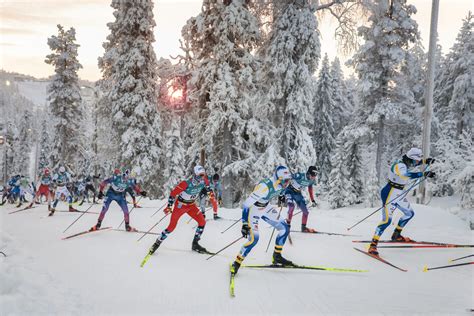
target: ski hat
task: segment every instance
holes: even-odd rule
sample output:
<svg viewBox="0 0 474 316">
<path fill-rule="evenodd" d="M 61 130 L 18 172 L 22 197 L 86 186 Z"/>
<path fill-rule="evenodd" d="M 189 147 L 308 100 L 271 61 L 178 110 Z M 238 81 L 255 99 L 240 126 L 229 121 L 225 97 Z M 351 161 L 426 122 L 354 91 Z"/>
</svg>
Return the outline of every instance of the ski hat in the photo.
<svg viewBox="0 0 474 316">
<path fill-rule="evenodd" d="M 66 171 L 64 166 L 62 166 L 59 168 L 59 172 L 61 173 L 64 173 Z"/>
<path fill-rule="evenodd" d="M 44 169 L 44 174 L 47 175 L 50 173 L 49 169 L 47 168 Z"/>
<path fill-rule="evenodd" d="M 417 161 L 421 161 L 423 157 L 423 155 L 422 150 L 421 150 L 418 148 L 411 148 L 406 154 L 407 157 L 413 160 Z"/>
<path fill-rule="evenodd" d="M 314 166 L 310 166 L 308 169 L 307 173 L 309 176 L 313 176 L 316 177 L 317 175 L 317 168 Z"/>
<path fill-rule="evenodd" d="M 194 174 L 197 176 L 204 176 L 206 172 L 205 173 L 205 169 L 201 166 L 200 165 L 196 165 L 194 168 Z"/>
<path fill-rule="evenodd" d="M 275 175 L 276 179 L 282 181 L 289 180 L 293 177 L 292 176 L 289 170 L 286 166 L 278 166 L 275 171 Z"/>
<path fill-rule="evenodd" d="M 220 178 L 219 174 L 215 173 L 212 178 L 214 181 L 219 181 Z"/>
</svg>

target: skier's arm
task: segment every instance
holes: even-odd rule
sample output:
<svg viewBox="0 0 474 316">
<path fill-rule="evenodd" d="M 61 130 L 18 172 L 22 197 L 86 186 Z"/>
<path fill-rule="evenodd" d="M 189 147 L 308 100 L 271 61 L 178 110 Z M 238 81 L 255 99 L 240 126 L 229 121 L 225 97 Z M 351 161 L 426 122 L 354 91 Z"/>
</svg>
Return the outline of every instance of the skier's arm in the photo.
<svg viewBox="0 0 474 316">
<path fill-rule="evenodd" d="M 311 202 L 314 203 L 315 203 L 315 201 L 313 189 L 313 185 L 309 185 L 308 187 L 308 191 L 310 198 Z"/>
<path fill-rule="evenodd" d="M 177 196 L 182 192 L 185 191 L 188 186 L 187 182 L 186 181 L 182 181 L 170 192 L 168 204 L 170 207 L 170 201 L 172 206 L 176 197 Z"/>
<path fill-rule="evenodd" d="M 405 164 L 396 164 L 394 168 L 394 173 L 404 180 L 413 179 L 419 178 L 423 176 L 423 173 L 421 172 L 409 172 Z"/>
<path fill-rule="evenodd" d="M 108 183 L 109 185 L 112 181 L 112 178 L 108 178 L 104 180 L 100 183 L 99 188 L 99 192 L 103 192 L 103 190 Z"/>
</svg>

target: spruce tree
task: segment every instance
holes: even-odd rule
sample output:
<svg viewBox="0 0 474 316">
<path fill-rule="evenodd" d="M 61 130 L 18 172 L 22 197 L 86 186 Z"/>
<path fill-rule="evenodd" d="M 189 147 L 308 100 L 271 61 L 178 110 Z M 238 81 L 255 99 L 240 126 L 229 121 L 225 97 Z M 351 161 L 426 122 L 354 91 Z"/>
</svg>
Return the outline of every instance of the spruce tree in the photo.
<svg viewBox="0 0 474 316">
<path fill-rule="evenodd" d="M 45 62 L 55 67 L 55 74 L 52 79 L 51 83 L 48 87 L 48 97 L 51 115 L 54 126 L 54 143 L 51 154 L 52 163 L 55 167 L 59 163 L 68 165 L 74 168 L 78 160 L 77 148 L 80 146 L 81 136 L 83 134 L 81 121 L 82 117 L 81 108 L 81 98 L 77 72 L 82 67 L 77 58 L 78 55 L 77 50 L 79 45 L 75 43 L 76 40 L 74 27 L 66 31 L 61 25 L 58 25 L 58 36 L 54 35 L 48 39 L 48 44 L 53 52 L 47 56 Z"/>
<path fill-rule="evenodd" d="M 152 45 L 155 40 L 153 30 L 156 24 L 153 15 L 153 4 L 151 0 L 129 1 L 113 0 L 111 5 L 114 10 L 115 21 L 107 24 L 110 32 L 103 46 L 105 50 L 103 57 L 99 59 L 99 66 L 102 72 L 102 87 L 104 91 L 103 107 L 105 113 L 110 112 L 112 124 L 112 136 L 118 137 L 118 151 L 117 155 L 120 165 L 137 171 L 139 180 L 143 181 L 146 190 L 150 192 L 152 196 L 157 196 L 162 190 L 161 184 L 154 181 L 160 169 L 158 163 L 162 145 L 160 132 L 161 126 L 161 120 L 156 108 L 157 87 L 156 58 Z"/>
</svg>

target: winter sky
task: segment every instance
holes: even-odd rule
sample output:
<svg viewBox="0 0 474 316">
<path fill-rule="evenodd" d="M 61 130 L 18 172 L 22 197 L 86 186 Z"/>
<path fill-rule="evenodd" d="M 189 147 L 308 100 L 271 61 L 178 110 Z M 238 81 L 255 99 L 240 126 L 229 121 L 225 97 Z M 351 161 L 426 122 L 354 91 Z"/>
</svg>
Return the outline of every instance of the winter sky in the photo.
<svg viewBox="0 0 474 316">
<path fill-rule="evenodd" d="M 65 28 L 76 27 L 77 41 L 80 46 L 79 50 L 79 59 L 84 68 L 80 70 L 79 74 L 82 79 L 95 80 L 100 79 L 100 74 L 97 64 L 97 57 L 103 54 L 102 44 L 109 33 L 106 23 L 113 21 L 113 10 L 110 6 L 111 0 L 18 0 L 14 1 L 0 0 L 0 68 L 9 71 L 14 71 L 39 77 L 47 77 L 53 73 L 53 67 L 44 63 L 45 56 L 50 53 L 47 43 L 47 38 L 53 34 L 57 34 L 56 24 L 62 24 Z M 155 0 L 154 14 L 157 25 L 155 29 L 156 42 L 154 46 L 158 57 L 176 56 L 180 52 L 178 40 L 181 36 L 181 29 L 187 19 L 198 14 L 201 8 L 202 0 Z M 441 44 L 445 53 L 451 47 L 460 28 L 463 19 L 474 6 L 472 0 L 442 0 L 440 4 L 439 22 L 438 31 Z M 424 46 L 428 48 L 428 41 L 431 7 L 431 0 L 412 0 L 408 2 L 417 7 L 418 11 L 414 18 L 418 22 Z M 321 40 L 323 53 L 327 53 L 332 60 L 337 54 L 337 46 L 333 36 L 334 29 L 336 22 L 328 17 L 320 22 Z M 347 59 L 343 56 L 339 57 L 343 60 Z"/>
</svg>

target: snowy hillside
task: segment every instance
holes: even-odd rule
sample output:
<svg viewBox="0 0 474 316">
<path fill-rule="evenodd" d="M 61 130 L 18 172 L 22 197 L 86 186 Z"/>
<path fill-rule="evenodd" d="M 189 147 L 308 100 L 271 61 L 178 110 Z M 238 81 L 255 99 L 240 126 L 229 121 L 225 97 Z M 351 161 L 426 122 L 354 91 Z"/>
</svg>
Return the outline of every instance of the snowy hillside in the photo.
<svg viewBox="0 0 474 316">
<path fill-rule="evenodd" d="M 86 214 L 63 235 L 63 230 L 80 215 L 59 211 L 52 217 L 47 217 L 46 206 L 38 206 L 32 209 L 8 215 L 15 208 L 10 205 L 0 208 L 0 248 L 8 257 L 0 256 L 0 315 L 159 315 L 178 314 L 201 315 L 267 315 L 271 314 L 290 315 L 300 314 L 313 315 L 469 315 L 468 309 L 473 308 L 473 266 L 422 272 L 422 267 L 426 264 L 431 267 L 449 264 L 449 259 L 472 254 L 472 249 L 380 249 L 381 255 L 392 262 L 407 269 L 406 274 L 353 250 L 354 246 L 363 248 L 363 244 L 354 244 L 352 240 L 370 238 L 379 219 L 378 213 L 352 231 L 358 237 L 346 237 L 292 233 L 293 246 L 287 243 L 282 253 L 288 258 L 299 264 L 361 269 L 368 269 L 368 273 L 349 273 L 322 271 L 241 269 L 235 280 L 236 298 L 230 298 L 228 288 L 229 264 L 234 258 L 243 242 L 239 242 L 210 260 L 205 260 L 207 256 L 190 251 L 195 224 L 183 216 L 177 228 L 142 269 L 138 266 L 156 237 L 149 235 L 137 243 L 140 234 L 117 231 L 101 231 L 66 240 L 60 240 L 65 236 L 87 229 L 95 224 L 98 214 Z M 420 240 L 473 244 L 473 235 L 465 221 L 435 206 L 436 200 L 429 206 L 414 205 L 416 215 L 404 231 L 407 236 Z M 311 210 L 309 226 L 322 231 L 346 233 L 346 228 L 373 210 L 366 208 L 347 208 L 332 210 L 323 207 Z M 217 221 L 209 220 L 206 226 L 201 244 L 211 251 L 216 251 L 240 236 L 240 225 L 235 226 L 224 234 L 219 233 L 233 222 L 227 220 Z M 131 215 L 131 225 L 146 231 L 163 216 L 162 212 L 149 218 L 165 201 L 147 201 L 143 202 L 144 208 L 134 210 Z M 260 241 L 246 260 L 246 264 L 271 263 L 271 251 L 264 253 L 272 230 L 265 224 L 261 224 Z M 102 225 L 117 227 L 123 218 L 118 206 L 113 203 Z M 222 209 L 219 213 L 227 218 L 239 218 L 239 209 Z M 293 230 L 300 226 L 301 214 L 293 218 Z M 159 232 L 169 224 L 166 218 L 154 231 Z M 101 206 L 96 204 L 90 211 L 99 212 Z M 383 237 L 387 238 L 393 229 L 392 225 Z M 61 203 L 57 209 L 67 209 Z"/>
<path fill-rule="evenodd" d="M 17 84 L 19 93 L 30 101 L 36 106 L 41 107 L 45 107 L 47 100 L 47 87 L 50 81 L 17 81 L 16 84 Z"/>
</svg>

